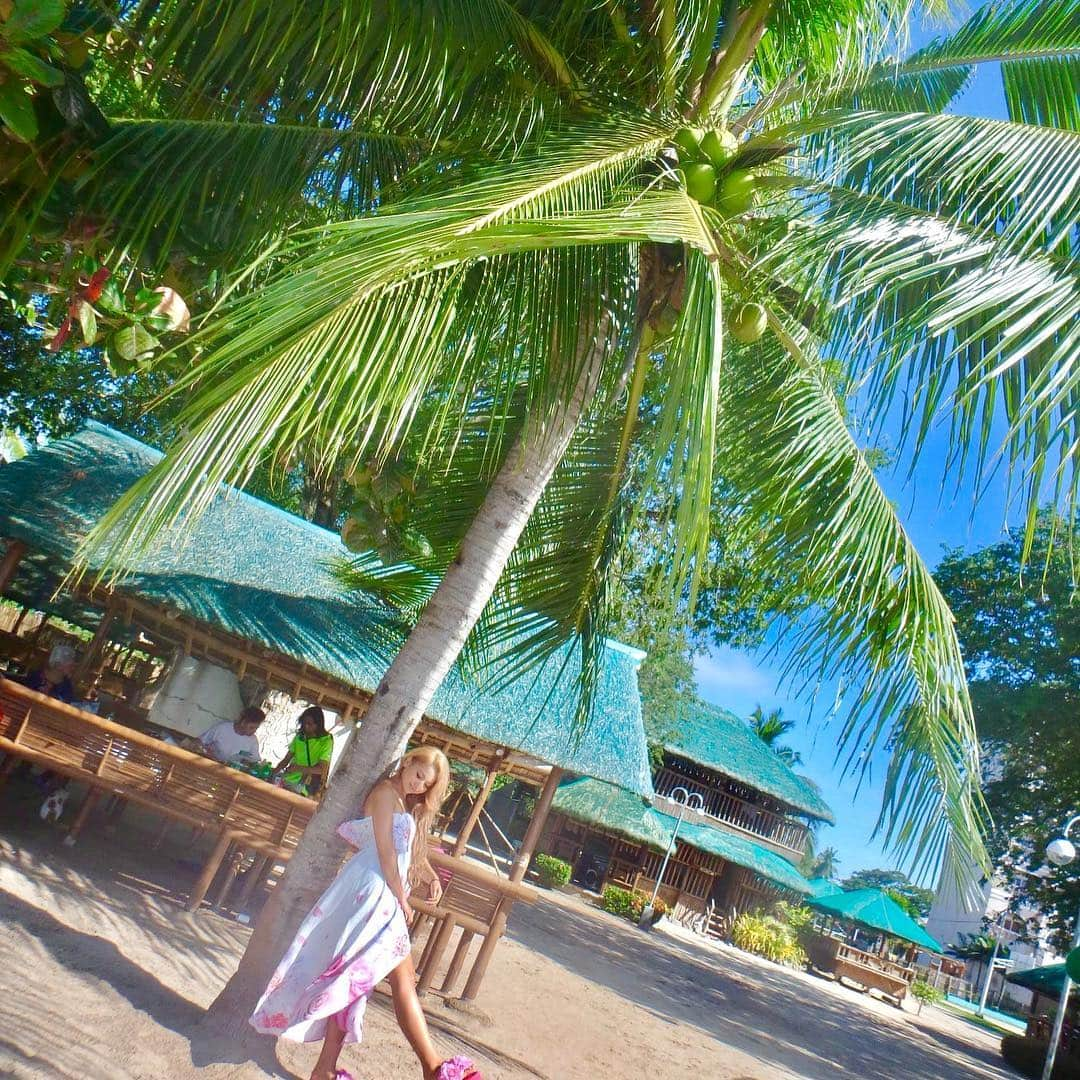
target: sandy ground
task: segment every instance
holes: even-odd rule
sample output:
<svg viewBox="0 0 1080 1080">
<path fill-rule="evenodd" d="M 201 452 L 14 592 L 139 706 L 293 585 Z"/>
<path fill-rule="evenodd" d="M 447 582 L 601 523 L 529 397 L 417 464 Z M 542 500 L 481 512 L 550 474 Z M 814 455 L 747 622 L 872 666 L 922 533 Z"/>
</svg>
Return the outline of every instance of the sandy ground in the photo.
<svg viewBox="0 0 1080 1080">
<path fill-rule="evenodd" d="M 437 1041 L 449 1053 L 467 1053 L 482 1065 L 485 1077 L 572 1080 L 634 1076 L 736 1080 L 879 1078 L 883 1080 L 964 1080 L 1015 1075 L 1001 1065 L 995 1038 L 934 1009 L 916 1016 L 805 974 L 787 971 L 733 949 L 670 933 L 649 935 L 566 896 L 546 894 L 537 905 L 517 907 L 477 1003 L 485 1016 L 464 1015 L 432 997 L 427 1001 Z M 61 846 L 62 832 L 26 816 L 33 807 L 8 790 L 0 799 L 0 1075 L 22 1078 L 249 1080 L 262 1076 L 306 1077 L 315 1056 L 314 1047 L 268 1044 L 256 1060 L 204 1044 L 196 1026 L 202 1008 L 214 997 L 244 947 L 249 929 L 208 910 L 190 916 L 182 907 L 183 892 L 194 875 L 191 862 L 177 861 L 178 845 L 157 855 L 127 826 L 113 842 L 93 837 L 93 822 L 75 850 Z M 358 1079 L 420 1076 L 384 999 L 376 999 L 363 1046 L 348 1048 L 343 1062 Z"/>
</svg>

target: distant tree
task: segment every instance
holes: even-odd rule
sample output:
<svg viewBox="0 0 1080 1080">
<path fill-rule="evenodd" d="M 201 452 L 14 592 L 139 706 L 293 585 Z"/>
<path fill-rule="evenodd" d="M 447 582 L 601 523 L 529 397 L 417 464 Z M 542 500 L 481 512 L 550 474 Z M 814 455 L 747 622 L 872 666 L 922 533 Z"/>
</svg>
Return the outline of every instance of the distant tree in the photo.
<svg viewBox="0 0 1080 1080">
<path fill-rule="evenodd" d="M 782 709 L 775 709 L 766 714 L 761 705 L 757 705 L 748 720 L 752 729 L 762 741 L 768 745 L 781 760 L 791 767 L 801 764 L 802 760 L 800 753 L 792 747 L 778 743 L 779 739 L 793 729 L 796 725 L 795 721 L 783 719 Z"/>
<path fill-rule="evenodd" d="M 822 850 L 816 857 L 813 864 L 811 876 L 829 879 L 833 879 L 837 875 L 840 861 L 838 851 L 833 847 L 829 846 Z"/>
<path fill-rule="evenodd" d="M 1030 862 L 1040 866 L 1046 844 L 1077 807 L 1080 790 L 1080 582 L 1075 556 L 1080 540 L 1080 528 L 1044 511 L 1037 520 L 1028 572 L 1021 572 L 1022 535 L 971 553 L 950 552 L 934 575 L 955 616 L 966 663 L 976 722 L 987 763 L 983 788 L 993 819 L 989 853 L 1012 888 L 1014 909 L 1028 902 L 1048 917 L 1058 948 L 1065 949 L 1080 900 L 1080 864 L 1050 869 L 1046 876 L 1029 875 Z"/>
<path fill-rule="evenodd" d="M 841 886 L 846 890 L 876 888 L 886 892 L 914 918 L 925 919 L 929 914 L 934 898 L 933 891 L 913 884 L 906 874 L 899 870 L 875 868 L 857 871 L 841 882 Z"/>
<path fill-rule="evenodd" d="M 954 955 L 961 958 L 982 961 L 988 960 L 994 950 L 995 936 L 987 933 L 967 934 L 961 932 L 958 936 L 960 941 L 950 947 L 948 951 Z M 1002 958 L 1008 958 L 1010 954 L 1010 947 L 1003 942 L 998 945 L 998 956 Z"/>
</svg>

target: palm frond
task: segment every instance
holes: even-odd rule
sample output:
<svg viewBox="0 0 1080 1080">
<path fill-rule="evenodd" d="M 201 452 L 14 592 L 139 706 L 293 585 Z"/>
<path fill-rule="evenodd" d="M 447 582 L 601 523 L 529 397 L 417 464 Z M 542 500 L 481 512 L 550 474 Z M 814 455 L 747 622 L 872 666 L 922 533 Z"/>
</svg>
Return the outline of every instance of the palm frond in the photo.
<svg viewBox="0 0 1080 1080">
<path fill-rule="evenodd" d="M 519 196 L 501 203 L 508 186 L 494 183 L 487 201 L 425 208 L 332 226 L 298 240 L 289 270 L 229 308 L 195 337 L 196 348 L 214 348 L 177 382 L 174 394 L 199 389 L 177 420 L 185 435 L 160 466 L 123 498 L 87 542 L 105 549 L 113 568 L 130 563 L 133 552 L 186 515 L 198 516 L 223 482 L 243 483 L 260 461 L 279 455 L 300 442 L 319 448 L 327 460 L 368 450 L 373 439 L 387 449 L 407 433 L 426 394 L 447 386 L 432 432 L 460 423 L 479 398 L 490 400 L 490 434 L 497 447 L 506 395 L 528 385 L 531 409 L 551 409 L 565 396 L 571 368 L 565 361 L 585 311 L 592 320 L 603 305 L 616 311 L 631 300 L 630 245 L 643 239 L 669 240 L 687 231 L 687 199 L 656 191 L 622 205 L 551 218 L 520 219 L 529 209 Z M 515 217 L 473 229 L 478 218 L 505 217 L 508 204 Z M 545 181 L 538 201 L 566 198 Z M 581 200 L 587 205 L 599 182 L 590 174 Z M 127 516 L 141 506 L 137 535 Z"/>
<path fill-rule="evenodd" d="M 1015 0 L 982 6 L 956 32 L 936 40 L 906 58 L 894 57 L 867 64 L 865 55 L 826 74 L 825 80 L 793 89 L 773 104 L 777 111 L 804 103 L 816 112 L 837 108 L 906 112 L 941 112 L 967 86 L 973 72 L 979 64 L 1001 63 L 1007 91 L 1015 74 L 1028 70 L 1032 81 L 1015 89 L 1018 108 L 1009 110 L 1012 119 L 1035 123 L 1045 96 L 1057 102 L 1052 115 L 1068 115 L 1068 79 L 1080 54 L 1080 1 L 1068 0 L 1048 5 L 1044 0 Z M 1075 109 L 1075 73 L 1071 105 Z M 1054 121 L 1051 126 L 1066 127 L 1070 125 Z M 1026 104 L 1021 95 L 1026 90 Z"/>
<path fill-rule="evenodd" d="M 187 249 L 203 264 L 219 262 L 234 267 L 252 258 L 285 228 L 369 212 L 430 149 L 417 139 L 377 129 L 319 127 L 300 124 L 157 118 L 114 121 L 112 136 L 95 151 L 94 175 L 84 182 L 88 211 L 100 208 L 116 242 L 137 258 L 162 260 Z M 162 168 L 170 170 L 168 187 L 156 182 Z"/>
<path fill-rule="evenodd" d="M 326 0 L 301 7 L 277 4 L 269 0 L 141 0 L 126 15 L 122 28 L 152 60 L 156 83 L 188 115 L 219 115 L 224 110 L 255 112 L 281 122 L 317 120 L 322 123 L 376 116 L 395 130 L 412 130 L 431 140 L 452 126 L 481 130 L 494 140 L 528 127 L 542 115 L 547 76 L 561 88 L 570 75 L 554 46 L 510 4 L 491 1 L 476 3 L 453 2 L 388 5 L 365 0 Z M 542 74 L 540 82 L 520 80 L 522 72 Z M 501 96 L 499 110 L 490 108 L 497 87 Z"/>
<path fill-rule="evenodd" d="M 964 679 L 962 659 L 948 607 L 846 427 L 835 394 L 803 333 L 772 315 L 773 339 L 727 367 L 719 468 L 743 496 L 728 523 L 731 531 L 752 528 L 753 559 L 763 569 L 779 561 L 794 568 L 791 589 L 813 604 L 804 617 L 781 630 L 781 639 L 792 647 L 787 676 L 799 670 L 811 684 L 817 676 L 859 688 L 839 738 L 847 769 L 865 774 L 876 751 L 891 752 L 877 831 L 912 867 L 931 867 L 946 854 L 948 839 L 986 865 L 980 834 L 986 821 L 980 796 L 978 746 Z"/>
<path fill-rule="evenodd" d="M 868 197 L 833 193 L 830 210 L 777 244 L 761 268 L 822 299 L 826 313 L 817 329 L 857 378 L 865 378 L 867 403 L 876 416 L 884 416 L 900 390 L 919 423 L 911 428 L 915 453 L 941 411 L 951 415 L 956 478 L 962 475 L 967 453 L 974 452 L 980 480 L 991 474 L 999 450 L 1022 485 L 1030 525 L 1045 494 L 1045 479 L 1052 474 L 1060 498 L 1076 501 L 1080 417 L 1076 405 L 1080 392 L 1080 287 L 1070 266 L 1053 256 L 1000 253 L 995 242 L 927 214 Z M 1004 419 L 1008 431 L 1002 446 L 991 445 L 995 418 Z"/>
<path fill-rule="evenodd" d="M 927 210 L 994 238 L 999 251 L 1026 252 L 1041 246 L 1053 249 L 1080 218 L 1080 134 L 1070 131 L 960 115 L 869 113 L 829 113 L 814 121 L 773 132 L 772 137 L 798 138 L 828 133 L 827 140 L 812 141 L 802 168 L 803 174 L 831 184 Z"/>
</svg>

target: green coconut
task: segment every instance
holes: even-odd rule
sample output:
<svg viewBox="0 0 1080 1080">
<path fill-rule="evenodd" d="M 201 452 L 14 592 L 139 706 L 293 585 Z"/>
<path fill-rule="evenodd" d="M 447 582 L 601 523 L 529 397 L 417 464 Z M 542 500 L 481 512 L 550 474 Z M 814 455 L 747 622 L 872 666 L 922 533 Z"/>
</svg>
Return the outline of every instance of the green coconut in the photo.
<svg viewBox="0 0 1080 1080">
<path fill-rule="evenodd" d="M 700 151 L 715 167 L 720 168 L 729 162 L 738 151 L 738 141 L 734 135 L 726 129 L 716 129 L 706 132 L 700 141 Z"/>
<path fill-rule="evenodd" d="M 716 179 L 715 172 L 712 166 L 704 163 L 694 163 L 684 167 L 682 171 L 687 194 L 700 203 L 708 203 L 714 196 L 716 189 Z"/>
<path fill-rule="evenodd" d="M 715 204 L 717 209 L 727 217 L 735 217 L 746 213 L 753 208 L 756 199 L 757 183 L 756 178 L 748 172 L 740 170 L 730 173 L 721 183 Z"/>
<path fill-rule="evenodd" d="M 734 313 L 730 321 L 730 332 L 737 341 L 744 344 L 751 344 L 759 340 L 763 335 L 767 327 L 767 314 L 765 309 L 760 303 L 744 303 Z"/>
<path fill-rule="evenodd" d="M 706 133 L 704 129 L 696 127 L 684 127 L 675 133 L 672 140 L 681 157 L 691 159 L 699 156 L 701 152 L 700 145 L 702 140 Z"/>
</svg>

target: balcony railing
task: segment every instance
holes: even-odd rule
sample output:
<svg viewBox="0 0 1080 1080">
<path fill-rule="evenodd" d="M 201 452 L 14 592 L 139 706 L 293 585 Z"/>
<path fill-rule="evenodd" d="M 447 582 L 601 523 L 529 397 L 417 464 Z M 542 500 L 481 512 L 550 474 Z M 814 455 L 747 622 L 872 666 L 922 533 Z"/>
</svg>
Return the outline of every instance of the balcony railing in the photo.
<svg viewBox="0 0 1080 1080">
<path fill-rule="evenodd" d="M 730 794 L 697 782 L 672 769 L 660 768 L 654 776 L 654 788 L 658 795 L 667 796 L 678 786 L 701 796 L 704 804 L 702 811 L 705 815 L 799 855 L 804 852 L 808 831 L 807 827 L 780 814 L 755 805 Z"/>
</svg>

